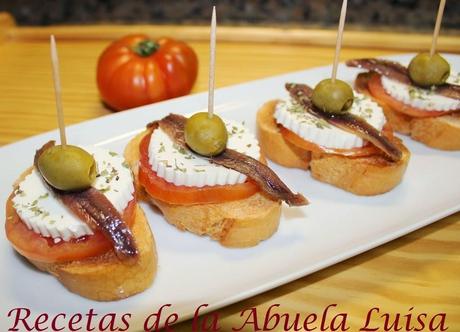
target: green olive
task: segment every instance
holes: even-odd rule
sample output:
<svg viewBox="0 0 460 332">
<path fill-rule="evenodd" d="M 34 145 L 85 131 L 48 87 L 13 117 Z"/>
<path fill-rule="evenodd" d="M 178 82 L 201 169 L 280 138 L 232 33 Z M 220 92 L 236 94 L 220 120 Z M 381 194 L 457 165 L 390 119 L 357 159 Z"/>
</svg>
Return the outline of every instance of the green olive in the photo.
<svg viewBox="0 0 460 332">
<path fill-rule="evenodd" d="M 354 98 L 353 90 L 346 82 L 337 79 L 333 82 L 332 79 L 324 79 L 316 85 L 313 91 L 312 97 L 312 101 L 315 106 L 320 109 L 326 112 L 336 114 L 346 113 L 351 106 L 353 102 Z"/>
<path fill-rule="evenodd" d="M 450 66 L 448 62 L 440 55 L 436 53 L 432 56 L 428 53 L 420 53 L 412 59 L 408 67 L 409 75 L 412 81 L 416 84 L 423 87 L 429 87 L 435 85 L 441 85 L 446 81 L 450 74 Z"/>
<path fill-rule="evenodd" d="M 65 191 L 74 191 L 86 189 L 90 187 L 95 179 L 96 175 L 96 164 L 93 156 L 84 150 L 76 146 L 68 145 L 64 146 L 58 145 L 45 150 L 40 156 L 38 160 L 38 167 L 40 172 L 46 181 L 54 188 Z"/>
<path fill-rule="evenodd" d="M 188 118 L 185 127 L 185 139 L 187 144 L 193 151 L 204 156 L 214 156 L 220 154 L 226 147 L 228 136 L 226 126 L 220 117 L 216 115 L 209 117 L 207 112 L 199 112 Z"/>
</svg>

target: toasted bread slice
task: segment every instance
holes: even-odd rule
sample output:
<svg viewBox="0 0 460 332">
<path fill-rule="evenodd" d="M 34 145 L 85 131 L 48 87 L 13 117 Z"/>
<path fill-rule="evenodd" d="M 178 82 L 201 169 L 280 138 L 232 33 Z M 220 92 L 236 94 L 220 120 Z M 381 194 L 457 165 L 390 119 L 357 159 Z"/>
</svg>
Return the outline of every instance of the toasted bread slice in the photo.
<svg viewBox="0 0 460 332">
<path fill-rule="evenodd" d="M 376 98 L 371 94 L 367 87 L 360 84 L 359 91 L 374 99 L 383 109 L 388 121 L 396 132 L 411 136 L 415 140 L 420 142 L 430 147 L 443 150 L 460 150 L 460 112 L 436 117 L 418 118 L 396 111 L 383 101 Z"/>
<path fill-rule="evenodd" d="M 396 145 L 403 153 L 402 159 L 397 162 L 392 162 L 381 156 L 375 156 L 352 158 L 336 155 L 314 153 L 310 165 L 311 174 L 316 179 L 328 183 L 358 195 L 375 195 L 384 193 L 391 190 L 400 183 L 407 167 L 410 155 L 407 149 L 398 138 L 393 138 L 392 143 Z"/>
<path fill-rule="evenodd" d="M 62 263 L 48 263 L 27 259 L 39 269 L 53 275 L 70 291 L 87 298 L 99 301 L 109 301 L 122 299 L 143 291 L 152 284 L 157 268 L 157 255 L 153 236 L 142 209 L 137 204 L 135 220 L 131 228 L 139 253 L 138 258 L 134 264 L 125 264 L 120 261 L 112 250 L 104 254 L 86 259 Z M 12 202 L 13 195 L 10 195 L 6 205 L 6 223 L 11 222 L 15 213 Z M 24 177 L 30 170 L 21 175 L 20 179 Z"/>
<path fill-rule="evenodd" d="M 279 224 L 281 209 L 281 203 L 271 200 L 259 192 L 246 199 L 221 203 L 193 205 L 178 205 L 170 204 L 153 199 L 150 200 L 154 205 L 158 207 L 163 214 L 166 220 L 178 228 L 184 230 L 200 235 L 208 235 L 213 239 L 219 241 L 223 246 L 230 247 L 248 247 L 257 245 L 259 242 L 268 238 L 276 232 Z"/>
<path fill-rule="evenodd" d="M 308 165 L 312 176 L 317 179 L 358 195 L 377 195 L 388 191 L 395 187 L 401 180 L 409 161 L 410 153 L 397 137 L 391 140 L 403 152 L 403 156 L 401 160 L 397 162 L 392 162 L 387 160 L 381 156 L 359 157 L 348 157 L 336 155 L 320 153 L 311 153 L 310 161 Z M 262 106 L 257 115 L 257 125 L 260 144 L 265 147 L 270 146 L 284 146 L 281 144 L 286 144 L 284 138 L 280 133 L 274 120 L 273 115 L 277 101 L 269 101 Z M 296 160 L 290 155 L 295 151 L 281 148 L 277 150 L 268 148 L 268 151 L 264 151 L 272 161 L 283 160 L 281 164 L 290 167 L 304 168 L 291 161 Z M 271 132 L 276 132 L 277 136 L 271 136 L 269 145 L 267 142 Z M 306 152 L 302 150 L 303 154 L 298 157 L 304 156 Z M 271 157 L 276 156 L 276 160 Z M 270 131 L 266 129 L 270 127 Z"/>
<path fill-rule="evenodd" d="M 206 235 L 219 242 L 225 247 L 248 247 L 257 245 L 261 241 L 267 239 L 276 232 L 279 224 L 281 209 L 281 202 L 272 199 L 261 193 L 257 193 L 245 199 L 220 203 L 189 205 L 183 205 L 169 204 L 149 197 L 145 190 L 141 197 L 146 198 L 162 212 L 167 221 L 181 230 L 186 230 L 198 235 Z M 135 175 L 137 189 L 144 190 L 138 180 L 139 148 L 140 141 L 149 132 L 145 131 L 138 135 L 130 141 L 125 150 L 125 158 Z"/>
</svg>

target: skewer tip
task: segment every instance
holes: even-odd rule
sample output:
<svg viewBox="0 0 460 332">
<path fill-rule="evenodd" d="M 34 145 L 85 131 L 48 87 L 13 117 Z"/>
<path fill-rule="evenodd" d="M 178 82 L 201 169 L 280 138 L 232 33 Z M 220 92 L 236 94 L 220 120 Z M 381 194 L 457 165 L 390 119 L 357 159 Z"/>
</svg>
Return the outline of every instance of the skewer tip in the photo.
<svg viewBox="0 0 460 332">
<path fill-rule="evenodd" d="M 211 118 L 213 117 L 214 109 L 214 87 L 215 65 L 215 54 L 216 32 L 216 8 L 215 4 L 212 8 L 211 28 L 210 35 L 210 57 L 209 70 L 208 93 L 208 117 Z"/>
<path fill-rule="evenodd" d="M 53 80 L 54 84 L 57 115 L 60 137 L 61 145 L 66 146 L 67 144 L 63 111 L 62 105 L 61 94 L 61 86 L 59 74 L 59 62 L 57 53 L 57 49 L 54 35 L 52 33 L 50 37 L 51 61 L 52 65 Z"/>
<path fill-rule="evenodd" d="M 430 56 L 432 57 L 436 52 L 437 41 L 439 34 L 443 15 L 445 6 L 446 0 L 440 0 L 437 13 L 434 31 L 433 32 L 432 42 L 430 50 Z"/>
<path fill-rule="evenodd" d="M 347 0 L 343 0 L 342 3 L 339 21 L 337 32 L 336 46 L 333 65 L 331 77 L 332 82 L 335 82 L 337 73 L 338 61 L 339 63 L 340 52 L 342 44 L 342 39 L 345 22 L 346 17 L 347 5 Z"/>
</svg>

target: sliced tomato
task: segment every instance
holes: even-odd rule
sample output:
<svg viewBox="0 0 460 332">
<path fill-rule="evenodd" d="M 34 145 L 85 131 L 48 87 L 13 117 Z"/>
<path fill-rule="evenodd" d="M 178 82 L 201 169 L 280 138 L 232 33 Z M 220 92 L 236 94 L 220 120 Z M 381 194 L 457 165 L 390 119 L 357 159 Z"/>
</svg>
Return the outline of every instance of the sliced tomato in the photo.
<svg viewBox="0 0 460 332">
<path fill-rule="evenodd" d="M 304 150 L 307 150 L 313 152 L 341 155 L 349 157 L 361 157 L 374 155 L 381 154 L 381 151 L 371 143 L 367 143 L 363 147 L 347 149 L 342 149 L 328 148 L 314 143 L 304 139 L 288 129 L 280 125 L 280 131 L 284 139 L 296 146 Z M 389 124 L 385 124 L 383 129 L 384 135 L 388 138 L 393 138 L 393 132 Z"/>
<path fill-rule="evenodd" d="M 62 241 L 55 244 L 51 238 L 42 236 L 29 229 L 16 212 L 12 204 L 11 199 L 9 199 L 6 206 L 7 214 L 7 218 L 5 226 L 7 237 L 15 249 L 22 255 L 29 259 L 47 263 L 58 263 L 79 260 L 100 255 L 108 251 L 112 248 L 112 244 L 100 231 L 96 231 L 93 235 L 86 236 L 81 238 L 68 241 Z M 123 219 L 130 227 L 134 224 L 136 213 L 136 200 L 132 199 L 128 204 L 123 213 Z"/>
<path fill-rule="evenodd" d="M 411 106 L 404 103 L 395 99 L 390 95 L 386 92 L 382 85 L 381 80 L 381 76 L 377 74 L 373 74 L 369 81 L 368 86 L 369 90 L 373 97 L 387 105 L 392 109 L 398 112 L 406 114 L 413 117 L 435 117 L 444 115 L 452 113 L 452 111 L 429 111 Z"/>
<path fill-rule="evenodd" d="M 218 203 L 248 198 L 260 190 L 258 185 L 250 180 L 240 184 L 230 185 L 223 185 L 196 187 L 178 186 L 168 182 L 161 177 L 157 176 L 156 172 L 152 170 L 149 160 L 148 148 L 150 143 L 151 133 L 143 137 L 140 146 L 139 180 L 141 184 L 152 198 L 171 204 L 190 205 L 212 203 Z"/>
</svg>

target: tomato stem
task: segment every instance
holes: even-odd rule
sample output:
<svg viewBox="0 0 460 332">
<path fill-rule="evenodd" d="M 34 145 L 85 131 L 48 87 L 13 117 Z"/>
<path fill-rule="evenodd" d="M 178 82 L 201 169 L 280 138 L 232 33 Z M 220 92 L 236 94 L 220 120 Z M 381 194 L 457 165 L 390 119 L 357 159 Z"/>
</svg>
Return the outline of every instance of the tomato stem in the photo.
<svg viewBox="0 0 460 332">
<path fill-rule="evenodd" d="M 147 39 L 138 43 L 132 48 L 133 52 L 134 52 L 140 56 L 145 57 L 149 56 L 158 50 L 159 46 L 159 44 L 151 40 Z"/>
</svg>

